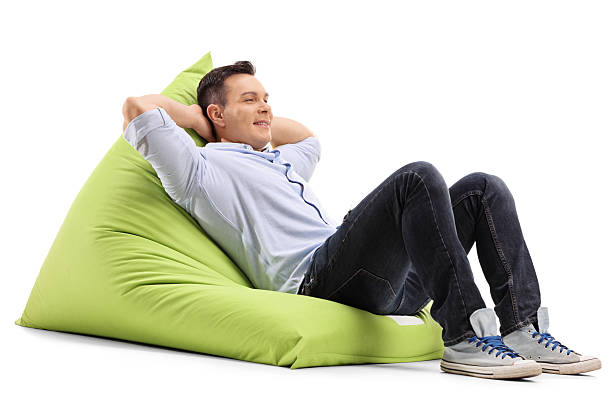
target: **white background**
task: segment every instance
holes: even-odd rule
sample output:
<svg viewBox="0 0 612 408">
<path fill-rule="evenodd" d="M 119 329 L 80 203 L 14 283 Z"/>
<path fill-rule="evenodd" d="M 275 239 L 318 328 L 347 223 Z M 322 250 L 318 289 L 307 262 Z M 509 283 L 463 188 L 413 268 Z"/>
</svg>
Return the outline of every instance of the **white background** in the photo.
<svg viewBox="0 0 612 408">
<path fill-rule="evenodd" d="M 1 151 L 2 197 L 1 267 L 4 277 L 0 313 L 2 406 L 110 406 L 190 406 L 198 404 L 307 405 L 385 406 L 494 404 L 511 406 L 534 402 L 581 402 L 598 394 L 609 381 L 610 289 L 611 176 L 610 149 L 612 100 L 611 5 L 604 1 L 302 2 L 175 2 L 150 0 L 113 3 L 67 2 L 14 2 L 3 6 L 1 76 L 2 147 Z M 438 361 L 404 364 L 357 365 L 296 370 L 98 338 L 24 328 L 13 323 L 21 314 L 41 266 L 71 204 L 92 171 L 121 133 L 121 106 L 126 97 L 160 92 L 181 71 L 211 50 L 215 67 L 246 59 L 253 62 L 276 116 L 290 117 L 305 124 L 320 137 L 324 153 L 310 184 L 327 210 L 337 221 L 398 167 L 422 159 L 435 165 L 450 186 L 469 172 L 482 171 L 502 177 L 514 195 L 521 226 L 540 281 L 543 305 L 550 307 L 551 333 L 571 349 L 602 358 L 604 369 L 580 376 L 544 375 L 524 381 L 494 381 L 441 373 Z M 474 248 L 468 256 L 487 306 L 493 306 Z"/>
</svg>

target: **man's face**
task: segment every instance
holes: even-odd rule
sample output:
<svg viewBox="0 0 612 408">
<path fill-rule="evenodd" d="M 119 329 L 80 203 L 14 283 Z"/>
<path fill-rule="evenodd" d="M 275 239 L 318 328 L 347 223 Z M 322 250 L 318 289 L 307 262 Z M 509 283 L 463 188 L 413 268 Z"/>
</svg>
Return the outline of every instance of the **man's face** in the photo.
<svg viewBox="0 0 612 408">
<path fill-rule="evenodd" d="M 262 85 L 254 76 L 247 74 L 235 74 L 227 78 L 224 83 L 226 88 L 226 104 L 223 110 L 223 121 L 225 125 L 220 133 L 221 137 L 220 141 L 224 141 L 249 144 L 256 150 L 261 151 L 271 140 L 271 125 L 273 118 L 272 110 L 268 102 L 268 94 Z M 255 124 L 260 121 L 268 122 Z"/>
</svg>

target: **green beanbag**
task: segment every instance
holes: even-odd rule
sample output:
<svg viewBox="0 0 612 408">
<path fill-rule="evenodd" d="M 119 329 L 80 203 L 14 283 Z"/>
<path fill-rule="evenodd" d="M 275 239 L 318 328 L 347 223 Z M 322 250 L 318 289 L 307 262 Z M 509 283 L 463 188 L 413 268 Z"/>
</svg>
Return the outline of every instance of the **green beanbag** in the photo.
<svg viewBox="0 0 612 408">
<path fill-rule="evenodd" d="M 87 180 L 74 201 L 42 266 L 22 316 L 14 323 L 27 327 L 108 337 L 293 368 L 362 363 L 396 363 L 440 358 L 443 350 L 440 327 L 430 316 L 430 304 L 416 316 L 389 316 L 379 315 L 325 299 L 253 288 L 247 278 L 188 213 L 168 196 L 152 166 L 120 136 Z M 187 105 L 196 103 L 196 89 L 201 77 L 214 67 L 209 53 L 182 73 L 161 93 Z M 198 147 L 207 143 L 192 130 L 187 129 Z"/>
</svg>

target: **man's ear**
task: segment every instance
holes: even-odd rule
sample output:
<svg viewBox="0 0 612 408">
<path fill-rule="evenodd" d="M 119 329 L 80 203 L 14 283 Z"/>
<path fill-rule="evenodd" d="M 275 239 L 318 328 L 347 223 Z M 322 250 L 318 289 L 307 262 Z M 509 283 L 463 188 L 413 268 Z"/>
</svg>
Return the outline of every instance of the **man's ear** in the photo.
<svg viewBox="0 0 612 408">
<path fill-rule="evenodd" d="M 215 104 L 209 104 L 207 108 L 207 113 L 210 118 L 216 127 L 217 126 L 224 128 L 225 127 L 225 123 L 223 115 L 223 107 L 220 106 Z"/>
</svg>

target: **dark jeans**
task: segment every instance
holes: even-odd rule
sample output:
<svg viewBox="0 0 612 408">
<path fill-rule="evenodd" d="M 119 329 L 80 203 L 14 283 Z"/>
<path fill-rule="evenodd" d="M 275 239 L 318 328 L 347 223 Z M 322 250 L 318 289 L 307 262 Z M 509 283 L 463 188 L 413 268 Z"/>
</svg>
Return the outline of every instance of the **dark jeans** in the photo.
<svg viewBox="0 0 612 408">
<path fill-rule="evenodd" d="M 484 272 L 501 326 L 499 333 L 503 336 L 532 322 L 537 328 L 537 311 L 540 305 L 539 283 L 520 226 L 513 197 L 505 183 L 497 176 L 479 172 L 466 175 L 449 189 L 439 171 L 431 163 L 420 161 L 405 165 L 396 171 L 346 214 L 340 228 L 317 249 L 298 293 L 339 302 L 378 314 L 405 315 L 416 314 L 433 298 L 432 316 L 443 328 L 442 337 L 445 346 L 451 346 L 475 335 L 469 320 L 471 313 L 486 306 L 474 281 L 467 254 L 476 241 L 479 261 Z"/>
</svg>

